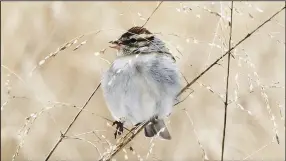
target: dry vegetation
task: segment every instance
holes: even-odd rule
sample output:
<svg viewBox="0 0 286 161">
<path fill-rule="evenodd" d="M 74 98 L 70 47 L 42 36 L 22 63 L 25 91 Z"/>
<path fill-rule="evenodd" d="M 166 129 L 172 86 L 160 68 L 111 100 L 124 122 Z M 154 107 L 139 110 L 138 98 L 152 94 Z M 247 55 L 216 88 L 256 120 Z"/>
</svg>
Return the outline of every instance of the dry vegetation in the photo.
<svg viewBox="0 0 286 161">
<path fill-rule="evenodd" d="M 73 120 L 75 121 L 48 160 L 96 160 L 117 143 L 113 135 L 112 119 L 107 109 L 100 89 L 95 93 L 79 116 L 75 119 L 79 111 L 99 84 L 101 75 L 115 58 L 115 51 L 108 47 L 108 42 L 116 38 L 126 30 L 135 25 L 143 25 L 159 3 L 157 2 L 1 2 L 1 154 L 1 160 L 44 160 L 61 137 Z M 285 160 L 284 152 L 285 148 L 285 92 L 285 10 L 283 10 L 233 50 L 230 67 L 228 97 L 228 110 L 224 160 Z M 174 107 L 174 111 L 167 121 L 172 137 L 171 141 L 145 138 L 141 132 L 113 158 L 117 160 L 217 160 L 221 157 L 227 65 L 227 55 L 195 82 L 185 94 L 193 91 L 183 102 Z M 185 79 L 182 76 L 182 82 L 186 84 L 191 81 L 219 57 L 228 51 L 231 8 L 231 2 L 163 2 L 145 26 L 165 41 L 175 56 Z M 231 46 L 233 46 L 283 7 L 286 2 L 234 2 Z"/>
</svg>

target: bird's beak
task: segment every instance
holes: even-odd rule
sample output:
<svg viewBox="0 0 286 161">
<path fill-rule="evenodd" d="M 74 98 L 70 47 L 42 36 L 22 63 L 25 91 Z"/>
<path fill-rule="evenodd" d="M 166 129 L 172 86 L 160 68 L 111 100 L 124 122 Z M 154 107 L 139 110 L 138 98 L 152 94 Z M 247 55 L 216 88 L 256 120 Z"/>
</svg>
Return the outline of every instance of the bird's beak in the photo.
<svg viewBox="0 0 286 161">
<path fill-rule="evenodd" d="M 113 48 L 119 50 L 121 46 L 121 43 L 120 42 L 116 40 L 117 41 L 110 41 L 109 43 L 113 44 L 113 46 L 108 46 L 111 48 Z"/>
</svg>

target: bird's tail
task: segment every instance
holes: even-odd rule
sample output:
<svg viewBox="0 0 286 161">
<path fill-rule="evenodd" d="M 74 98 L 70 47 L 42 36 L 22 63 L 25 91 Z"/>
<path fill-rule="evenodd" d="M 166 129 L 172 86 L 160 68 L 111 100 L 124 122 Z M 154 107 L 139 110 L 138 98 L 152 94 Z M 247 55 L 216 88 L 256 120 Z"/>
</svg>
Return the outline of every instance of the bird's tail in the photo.
<svg viewBox="0 0 286 161">
<path fill-rule="evenodd" d="M 171 140 L 171 136 L 163 120 L 160 119 L 156 120 L 158 119 L 154 120 L 152 120 L 144 129 L 146 138 L 147 137 L 152 137 L 158 134 L 159 132 L 159 136 L 163 138 L 163 139 L 170 140 Z"/>
</svg>

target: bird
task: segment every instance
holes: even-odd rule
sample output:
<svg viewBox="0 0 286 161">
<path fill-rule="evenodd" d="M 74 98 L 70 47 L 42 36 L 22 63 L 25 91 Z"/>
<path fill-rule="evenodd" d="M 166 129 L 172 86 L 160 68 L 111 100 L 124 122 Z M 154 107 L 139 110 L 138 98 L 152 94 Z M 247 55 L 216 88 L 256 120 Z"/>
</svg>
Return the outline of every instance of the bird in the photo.
<svg viewBox="0 0 286 161">
<path fill-rule="evenodd" d="M 121 35 L 118 39 L 108 42 L 112 45 L 110 47 L 117 50 L 116 58 L 113 62 L 110 67 L 103 75 L 101 81 L 104 98 L 108 108 L 113 118 L 116 120 L 113 125 L 117 124 L 117 130 L 114 134 L 116 139 L 117 134 L 122 134 L 123 130 L 123 124 L 128 125 L 137 126 L 147 121 L 149 122 L 144 128 L 144 133 L 146 137 L 150 137 L 159 136 L 166 140 L 171 140 L 171 136 L 165 124 L 164 119 L 170 115 L 177 95 L 181 89 L 180 78 L 180 73 L 174 57 L 163 41 L 153 34 L 147 29 L 139 26 L 136 26 L 131 28 Z"/>
</svg>

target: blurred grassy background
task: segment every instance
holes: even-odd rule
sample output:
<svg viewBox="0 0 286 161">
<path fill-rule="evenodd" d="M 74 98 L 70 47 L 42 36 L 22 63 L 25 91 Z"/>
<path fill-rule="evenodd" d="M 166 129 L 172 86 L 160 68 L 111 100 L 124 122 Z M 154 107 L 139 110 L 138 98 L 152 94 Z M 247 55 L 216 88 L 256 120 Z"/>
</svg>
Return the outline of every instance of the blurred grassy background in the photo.
<svg viewBox="0 0 286 161">
<path fill-rule="evenodd" d="M 142 25 L 155 8 L 158 2 L 1 2 L 1 154 L 1 160 L 10 160 L 15 153 L 19 143 L 21 147 L 16 160 L 43 160 L 60 136 L 60 132 L 65 130 L 76 114 L 100 81 L 101 74 L 109 67 L 109 63 L 115 59 L 115 51 L 108 47 L 108 42 L 116 38 L 126 30 L 135 25 Z M 230 88 L 230 100 L 239 99 L 229 105 L 225 152 L 225 160 L 285 160 L 284 152 L 285 148 L 285 127 L 284 123 L 285 97 L 284 89 L 285 85 L 285 10 L 242 44 L 234 51 L 235 59 L 231 59 Z M 172 136 L 172 141 L 164 141 L 157 139 L 153 141 L 141 135 L 131 142 L 134 152 L 127 149 L 115 157 L 118 160 L 128 159 L 135 160 L 201 160 L 204 150 L 208 159 L 213 160 L 220 160 L 223 121 L 226 68 L 226 58 L 220 64 L 214 67 L 193 86 L 194 93 L 185 101 L 174 108 L 174 112 L 170 117 L 168 127 Z M 228 45 L 229 33 L 228 21 L 230 14 L 230 2 L 164 2 L 146 25 L 151 32 L 162 33 L 157 35 L 166 42 L 171 50 L 177 57 L 177 62 L 184 76 L 190 81 L 219 56 L 224 53 Z M 111 144 L 117 142 L 113 137 L 113 128 L 107 125 L 107 121 L 97 115 L 112 119 L 99 89 L 68 134 L 69 137 L 84 133 L 76 137 L 91 141 L 102 155 Z M 233 45 L 285 5 L 285 2 L 234 2 L 233 31 Z M 73 139 L 64 139 L 49 160 L 93 160 L 99 157 L 97 150 L 94 146 L 84 141 Z M 42 64 L 46 56 L 55 51 L 63 44 L 78 36 L 92 32 L 103 29 L 99 34 L 89 34 L 81 38 L 74 44 Z M 279 145 L 274 138 L 276 128 L 280 143 Z M 77 50 L 72 50 L 82 42 L 87 42 Z M 40 63 L 42 65 L 31 73 L 34 67 Z M 42 109 L 47 109 L 45 112 L 38 114 Z"/>
</svg>

